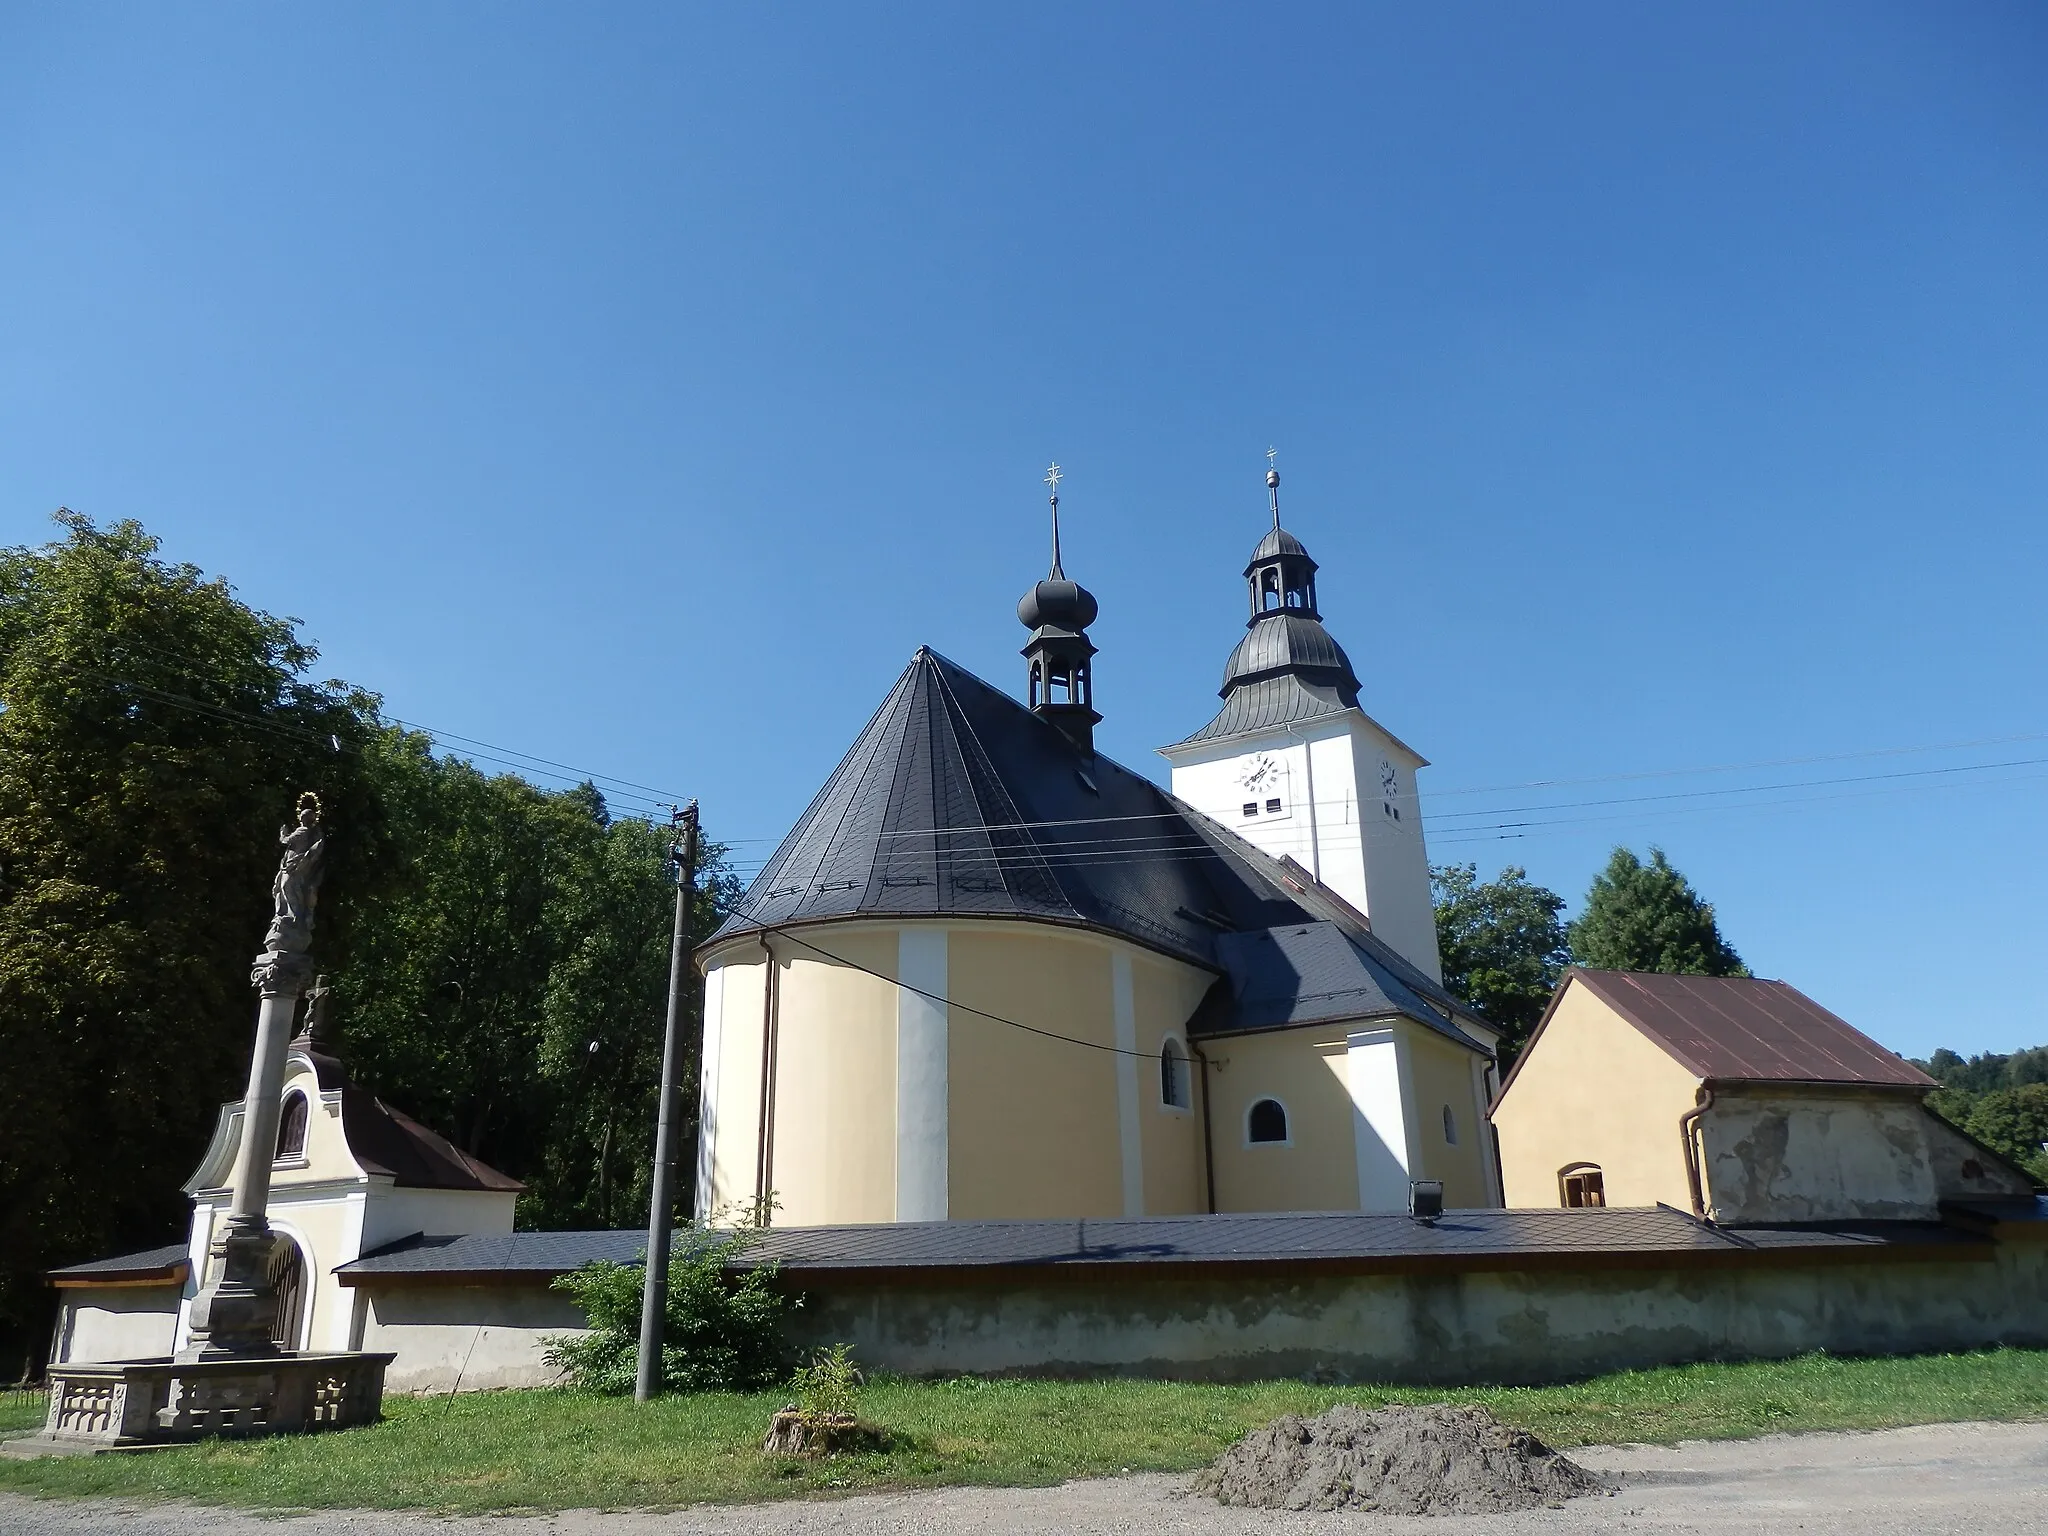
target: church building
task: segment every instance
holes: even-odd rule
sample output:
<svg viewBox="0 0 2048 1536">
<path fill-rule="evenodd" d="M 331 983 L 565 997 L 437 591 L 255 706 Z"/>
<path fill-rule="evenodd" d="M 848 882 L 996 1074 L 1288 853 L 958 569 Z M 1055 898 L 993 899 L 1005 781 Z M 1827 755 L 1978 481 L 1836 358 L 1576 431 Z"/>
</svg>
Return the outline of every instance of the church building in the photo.
<svg viewBox="0 0 2048 1536">
<path fill-rule="evenodd" d="M 1415 775 L 1425 761 L 1359 708 L 1359 680 L 1317 609 L 1316 563 L 1278 520 L 1278 473 L 1268 474 L 1274 523 L 1246 566 L 1250 619 L 1226 666 L 1220 713 L 1167 749 L 1174 793 L 1095 752 L 1094 597 L 1062 571 L 1055 469 L 1051 571 L 1022 598 L 1024 702 L 921 648 L 733 914 L 697 955 L 706 979 L 696 1208 L 705 1214 L 768 1205 L 774 1226 L 1009 1218 L 1404 1209 L 1412 1180 L 1440 1180 L 1447 1206 L 1498 1207 L 1502 1185 L 1487 1124 L 1497 1033 L 1441 986 Z"/>
</svg>

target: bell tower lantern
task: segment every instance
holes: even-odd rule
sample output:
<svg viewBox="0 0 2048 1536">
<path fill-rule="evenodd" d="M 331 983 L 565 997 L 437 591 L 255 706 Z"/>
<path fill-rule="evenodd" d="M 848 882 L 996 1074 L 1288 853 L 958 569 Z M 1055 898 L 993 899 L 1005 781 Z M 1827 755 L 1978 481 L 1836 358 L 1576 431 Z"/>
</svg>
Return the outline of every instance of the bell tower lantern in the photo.
<svg viewBox="0 0 2048 1536">
<path fill-rule="evenodd" d="M 1018 618 L 1032 633 L 1021 653 L 1027 662 L 1027 701 L 1034 713 L 1058 726 L 1081 751 L 1093 754 L 1092 731 L 1101 718 L 1092 705 L 1092 659 L 1097 651 L 1085 632 L 1099 612 L 1095 597 L 1083 587 L 1067 578 L 1062 570 L 1058 521 L 1060 468 L 1054 463 L 1044 479 L 1049 486 L 1052 536 L 1050 576 L 1034 585 L 1018 604 Z"/>
</svg>

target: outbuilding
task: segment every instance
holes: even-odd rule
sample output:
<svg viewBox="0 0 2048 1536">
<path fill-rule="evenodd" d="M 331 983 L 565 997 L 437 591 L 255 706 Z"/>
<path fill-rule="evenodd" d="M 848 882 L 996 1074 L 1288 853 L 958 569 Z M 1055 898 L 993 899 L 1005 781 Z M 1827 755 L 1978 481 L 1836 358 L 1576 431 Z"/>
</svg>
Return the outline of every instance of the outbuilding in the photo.
<svg viewBox="0 0 2048 1536">
<path fill-rule="evenodd" d="M 1783 981 L 1620 972 L 1570 969 L 1493 1105 L 1507 1206 L 1512 1207 L 1672 1206 L 1722 1224 L 1932 1220 L 1944 1201 L 2033 1197 L 2026 1173 L 1934 1115 L 1923 1103 L 1935 1080 Z"/>
</svg>

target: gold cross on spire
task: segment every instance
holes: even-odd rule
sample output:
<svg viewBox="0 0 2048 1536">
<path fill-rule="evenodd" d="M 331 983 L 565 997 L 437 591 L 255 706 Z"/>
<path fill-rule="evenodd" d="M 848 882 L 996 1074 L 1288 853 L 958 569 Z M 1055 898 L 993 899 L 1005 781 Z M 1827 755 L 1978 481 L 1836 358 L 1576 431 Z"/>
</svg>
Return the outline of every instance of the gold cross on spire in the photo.
<svg viewBox="0 0 2048 1536">
<path fill-rule="evenodd" d="M 1061 564 L 1058 514 L 1059 508 L 1058 486 L 1063 477 L 1060 465 L 1052 462 L 1043 480 L 1050 488 L 1052 550 L 1051 575 L 1053 579 L 1064 579 Z"/>
</svg>

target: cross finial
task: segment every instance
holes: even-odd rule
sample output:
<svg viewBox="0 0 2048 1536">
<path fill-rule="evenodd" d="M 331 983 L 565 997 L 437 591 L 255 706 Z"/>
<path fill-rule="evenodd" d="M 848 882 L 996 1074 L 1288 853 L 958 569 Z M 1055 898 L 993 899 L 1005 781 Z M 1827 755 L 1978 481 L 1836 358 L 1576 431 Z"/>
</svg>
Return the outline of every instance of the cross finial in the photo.
<svg viewBox="0 0 2048 1536">
<path fill-rule="evenodd" d="M 1048 469 L 1043 481 L 1050 487 L 1051 532 L 1052 546 L 1051 579 L 1064 579 L 1061 560 L 1058 516 L 1059 506 L 1058 486 L 1063 477 L 1061 467 L 1054 461 Z"/>
<path fill-rule="evenodd" d="M 1274 528 L 1277 532 L 1280 528 L 1280 520 L 1278 504 L 1278 489 L 1280 478 L 1277 469 L 1277 449 L 1269 446 L 1266 455 L 1269 461 L 1269 468 L 1266 480 L 1269 490 Z"/>
</svg>

